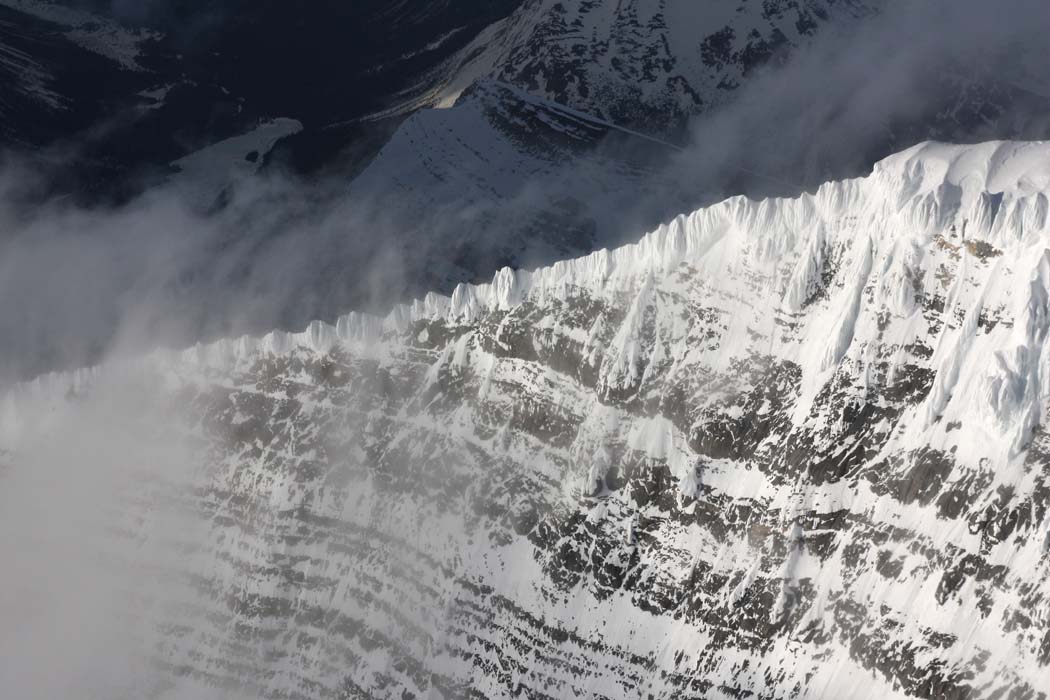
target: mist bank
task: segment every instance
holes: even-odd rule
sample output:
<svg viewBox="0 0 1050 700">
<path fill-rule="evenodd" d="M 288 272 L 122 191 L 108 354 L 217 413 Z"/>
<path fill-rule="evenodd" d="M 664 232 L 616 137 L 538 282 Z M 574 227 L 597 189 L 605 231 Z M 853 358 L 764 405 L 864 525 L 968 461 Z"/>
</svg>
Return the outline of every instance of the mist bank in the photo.
<svg viewBox="0 0 1050 700">
<path fill-rule="evenodd" d="M 505 86 L 490 84 L 469 93 L 453 109 L 425 111 L 409 119 L 369 168 L 351 183 L 337 176 L 303 179 L 277 166 L 245 168 L 235 162 L 233 175 L 225 175 L 231 148 L 215 147 L 216 161 L 194 157 L 194 166 L 123 206 L 84 208 L 64 199 L 26 206 L 36 173 L 23 161 L 8 160 L 0 209 L 5 234 L 0 239 L 0 289 L 7 301 L 0 312 L 6 342 L 0 347 L 0 367 L 10 380 L 45 371 L 89 364 L 113 352 L 132 353 L 159 345 L 186 346 L 193 342 L 281 328 L 295 331 L 314 319 L 330 321 L 352 309 L 380 312 L 432 290 L 449 293 L 460 282 L 487 279 L 501 266 L 529 267 L 584 253 L 645 229 L 683 207 L 656 197 L 616 211 L 624 189 L 660 188 L 658 164 L 667 160 L 667 146 L 650 155 L 650 142 L 576 115 L 566 115 Z M 529 130 L 510 132 L 522 119 Z"/>
<path fill-rule="evenodd" d="M 847 30 L 820 34 L 811 45 L 759 70 L 735 90 L 729 103 L 694 119 L 689 142 L 678 151 L 564 114 L 516 89 L 491 86 L 468 91 L 451 110 L 424 110 L 407 119 L 362 174 L 351 182 L 332 174 L 305 180 L 274 164 L 212 193 L 202 209 L 192 182 L 168 182 L 121 206 L 86 208 L 59 198 L 27 209 L 24 193 L 39 176 L 29 160 L 7 157 L 0 178 L 0 382 L 7 383 L 52 370 L 92 364 L 108 354 L 279 329 L 297 330 L 313 319 L 331 320 L 352 309 L 382 312 L 431 290 L 448 293 L 459 281 L 487 281 L 500 266 L 532 267 L 632 240 L 661 221 L 729 195 L 794 195 L 823 181 L 866 174 L 876 159 L 928 138 L 962 141 L 1049 137 L 1050 92 L 1038 68 L 1046 49 L 1038 30 L 1050 21 L 1050 10 L 1032 0 L 997 3 L 898 0 Z M 586 139 L 565 141 L 571 131 L 588 133 Z M 561 129 L 540 129 L 555 116 Z"/>
</svg>

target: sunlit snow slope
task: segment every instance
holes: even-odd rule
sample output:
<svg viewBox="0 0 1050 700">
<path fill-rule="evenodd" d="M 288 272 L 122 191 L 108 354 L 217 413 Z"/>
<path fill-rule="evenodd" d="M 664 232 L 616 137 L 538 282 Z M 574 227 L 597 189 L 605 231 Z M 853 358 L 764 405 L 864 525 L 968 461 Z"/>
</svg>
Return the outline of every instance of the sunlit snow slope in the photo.
<svg viewBox="0 0 1050 700">
<path fill-rule="evenodd" d="M 502 270 L 488 286 L 460 286 L 450 298 L 432 295 L 380 319 L 351 313 L 334 326 L 234 340 L 39 380 L 8 396 L 2 411 L 7 481 L 71 429 L 108 385 L 143 381 L 153 402 L 166 412 L 165 434 L 192 436 L 191 489 L 178 492 L 179 511 L 196 523 L 151 541 L 145 527 L 160 506 L 137 490 L 128 500 L 121 536 L 180 553 L 165 561 L 145 647 L 162 680 L 265 697 L 708 698 L 1037 698 L 1050 691 L 1050 577 L 1047 568 L 1050 438 L 1045 430 L 1050 395 L 1050 143 L 988 143 L 975 146 L 923 144 L 880 162 L 868 178 L 831 183 L 798 198 L 755 202 L 738 197 L 678 218 L 631 245 L 528 272 Z"/>
</svg>

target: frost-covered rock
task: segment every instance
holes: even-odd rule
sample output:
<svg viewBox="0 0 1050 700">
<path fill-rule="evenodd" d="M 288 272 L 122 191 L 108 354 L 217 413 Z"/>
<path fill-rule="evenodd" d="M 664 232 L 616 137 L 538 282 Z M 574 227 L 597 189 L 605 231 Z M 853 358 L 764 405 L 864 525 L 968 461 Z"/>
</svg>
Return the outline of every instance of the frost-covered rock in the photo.
<svg viewBox="0 0 1050 700">
<path fill-rule="evenodd" d="M 489 285 L 462 285 L 449 297 L 432 294 L 379 318 L 356 313 L 298 332 L 234 339 L 32 382 L 5 398 L 0 434 L 14 471 L 32 435 L 46 435 L 84 398 L 134 366 L 207 446 L 190 503 L 208 522 L 206 541 L 184 542 L 188 606 L 157 624 L 166 632 L 151 652 L 159 667 L 205 686 L 240 684 L 256 695 L 279 697 L 639 697 L 1036 697 L 1050 691 L 1050 581 L 1046 556 L 1050 478 L 1048 327 L 1050 323 L 1050 143 L 995 143 L 967 146 L 925 143 L 882 161 L 867 178 L 829 183 L 797 198 L 761 201 L 734 198 L 674 219 L 633 244 L 530 271 L 500 271 Z"/>
</svg>

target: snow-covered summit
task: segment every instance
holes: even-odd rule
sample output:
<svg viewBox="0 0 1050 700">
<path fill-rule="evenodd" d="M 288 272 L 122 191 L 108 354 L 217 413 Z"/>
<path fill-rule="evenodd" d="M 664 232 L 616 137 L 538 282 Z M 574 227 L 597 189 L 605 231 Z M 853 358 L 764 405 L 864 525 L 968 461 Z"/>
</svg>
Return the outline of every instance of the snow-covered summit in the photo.
<svg viewBox="0 0 1050 700">
<path fill-rule="evenodd" d="M 1050 146 L 1045 142 L 993 141 L 979 144 L 966 145 L 925 142 L 882 160 L 874 166 L 876 176 L 907 181 L 908 187 L 926 191 L 945 185 L 963 187 L 973 193 L 985 191 L 991 194 L 1009 194 L 1015 197 L 1045 192 L 1050 186 Z"/>
</svg>

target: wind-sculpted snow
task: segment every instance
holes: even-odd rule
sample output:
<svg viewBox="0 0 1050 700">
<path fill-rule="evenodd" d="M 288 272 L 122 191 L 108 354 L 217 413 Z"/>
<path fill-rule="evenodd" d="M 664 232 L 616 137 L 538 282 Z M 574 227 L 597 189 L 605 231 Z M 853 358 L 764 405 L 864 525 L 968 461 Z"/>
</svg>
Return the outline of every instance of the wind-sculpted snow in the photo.
<svg viewBox="0 0 1050 700">
<path fill-rule="evenodd" d="M 181 531 L 163 544 L 185 554 L 167 569 L 181 587 L 151 613 L 161 634 L 148 648 L 157 672 L 185 683 L 267 697 L 794 698 L 1040 698 L 1050 691 L 1050 578 L 1047 569 L 1050 440 L 1045 429 L 1050 398 L 1050 143 L 988 143 L 975 146 L 920 145 L 879 163 L 870 177 L 828 184 L 794 199 L 755 201 L 737 198 L 679 217 L 631 245 L 530 271 L 501 270 L 490 285 L 460 285 L 451 297 L 432 295 L 379 318 L 355 313 L 302 331 L 231 340 L 38 380 L 6 397 L 2 431 L 10 471 L 17 474 L 31 434 L 45 435 L 116 375 L 134 368 L 173 416 L 171 433 L 196 435 L 195 482 L 178 502 L 206 526 Z M 148 501 L 134 500 L 130 513 L 149 512 Z"/>
</svg>

